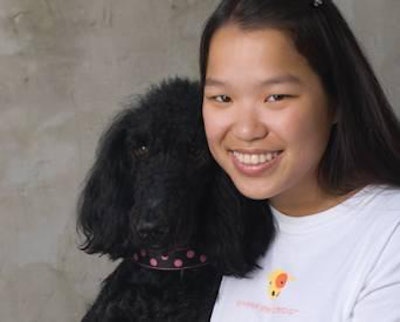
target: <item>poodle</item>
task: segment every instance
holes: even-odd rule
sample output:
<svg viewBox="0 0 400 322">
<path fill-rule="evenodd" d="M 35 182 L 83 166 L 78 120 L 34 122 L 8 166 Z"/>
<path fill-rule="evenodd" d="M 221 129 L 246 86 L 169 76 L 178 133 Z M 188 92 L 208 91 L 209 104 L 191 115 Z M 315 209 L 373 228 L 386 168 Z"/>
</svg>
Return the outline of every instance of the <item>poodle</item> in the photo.
<svg viewBox="0 0 400 322">
<path fill-rule="evenodd" d="M 257 259 L 264 254 L 275 233 L 272 218 L 266 202 L 247 199 L 237 191 L 230 180 L 212 159 L 208 149 L 201 117 L 202 94 L 198 82 L 180 78 L 173 78 L 152 86 L 146 94 L 133 101 L 113 121 L 110 127 L 101 138 L 93 167 L 89 173 L 79 199 L 77 228 L 84 239 L 81 248 L 88 253 L 107 254 L 111 260 L 122 260 L 114 271 L 104 280 L 99 295 L 83 318 L 82 322 L 198 322 L 209 321 L 217 295 L 221 278 L 224 274 L 242 277 L 257 267 Z"/>
</svg>

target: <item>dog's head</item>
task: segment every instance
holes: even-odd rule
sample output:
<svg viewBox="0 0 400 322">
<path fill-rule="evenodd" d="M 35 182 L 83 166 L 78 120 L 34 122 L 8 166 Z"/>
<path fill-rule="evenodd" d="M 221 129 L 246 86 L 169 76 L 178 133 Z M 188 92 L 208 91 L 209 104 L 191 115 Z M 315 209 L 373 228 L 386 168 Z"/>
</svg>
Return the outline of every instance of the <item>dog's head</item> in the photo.
<svg viewBox="0 0 400 322">
<path fill-rule="evenodd" d="M 89 253 L 107 254 L 113 259 L 132 256 L 139 248 L 154 248 L 162 250 L 183 246 L 200 246 L 205 248 L 221 271 L 231 274 L 243 275 L 256 265 L 256 260 L 267 248 L 273 229 L 266 202 L 250 200 L 240 195 L 223 171 L 218 168 L 209 154 L 201 117 L 201 91 L 198 83 L 176 78 L 166 81 L 151 89 L 115 118 L 110 127 L 101 138 L 94 165 L 88 177 L 79 202 L 78 228 L 86 238 L 82 248 Z"/>
<path fill-rule="evenodd" d="M 98 252 L 110 254 L 112 258 L 130 256 L 137 247 L 165 248 L 186 243 L 191 236 L 197 219 L 196 215 L 204 210 L 206 194 L 210 187 L 213 164 L 209 154 L 201 120 L 201 95 L 198 83 L 180 79 L 172 79 L 153 87 L 149 91 L 116 117 L 100 141 L 96 161 L 90 173 L 81 197 L 79 208 L 79 225 L 86 238 L 84 249 L 90 253 Z"/>
</svg>

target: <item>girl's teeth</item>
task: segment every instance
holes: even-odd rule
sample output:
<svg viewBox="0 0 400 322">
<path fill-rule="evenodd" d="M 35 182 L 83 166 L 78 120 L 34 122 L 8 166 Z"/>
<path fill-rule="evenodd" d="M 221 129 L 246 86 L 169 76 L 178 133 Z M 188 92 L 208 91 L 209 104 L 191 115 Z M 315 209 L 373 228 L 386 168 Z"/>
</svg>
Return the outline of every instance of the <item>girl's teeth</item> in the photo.
<svg viewBox="0 0 400 322">
<path fill-rule="evenodd" d="M 234 157 L 240 162 L 244 164 L 251 165 L 257 165 L 263 163 L 269 162 L 276 158 L 277 155 L 278 157 L 279 152 L 270 152 L 262 154 L 250 154 L 240 153 L 236 151 L 234 152 L 233 153 Z"/>
</svg>

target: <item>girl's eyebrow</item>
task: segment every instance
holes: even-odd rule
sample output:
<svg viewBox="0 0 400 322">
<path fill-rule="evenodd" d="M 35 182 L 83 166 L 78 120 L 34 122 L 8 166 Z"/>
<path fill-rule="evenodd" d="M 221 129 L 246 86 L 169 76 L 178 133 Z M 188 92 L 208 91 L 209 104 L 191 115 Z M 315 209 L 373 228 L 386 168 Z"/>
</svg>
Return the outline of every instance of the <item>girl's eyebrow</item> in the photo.
<svg viewBox="0 0 400 322">
<path fill-rule="evenodd" d="M 261 85 L 264 86 L 268 86 L 277 84 L 288 83 L 297 85 L 301 85 L 303 82 L 297 77 L 291 74 L 286 74 L 282 75 L 279 75 L 265 80 L 261 82 Z"/>
<path fill-rule="evenodd" d="M 269 78 L 260 82 L 260 86 L 263 87 L 268 86 L 285 83 L 289 83 L 297 85 L 302 85 L 303 83 L 299 78 L 291 74 L 287 74 L 283 75 L 280 75 Z M 224 81 L 209 77 L 207 77 L 205 81 L 205 86 L 209 86 L 220 87 L 226 86 L 230 83 Z"/>
</svg>

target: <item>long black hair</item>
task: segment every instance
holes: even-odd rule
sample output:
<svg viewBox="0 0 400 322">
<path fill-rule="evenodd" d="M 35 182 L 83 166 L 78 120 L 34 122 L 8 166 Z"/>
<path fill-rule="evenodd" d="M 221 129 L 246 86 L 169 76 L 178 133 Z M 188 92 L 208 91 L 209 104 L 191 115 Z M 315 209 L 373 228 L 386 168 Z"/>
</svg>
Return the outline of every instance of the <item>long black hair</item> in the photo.
<svg viewBox="0 0 400 322">
<path fill-rule="evenodd" d="M 328 145 L 319 168 L 319 179 L 321 186 L 331 193 L 343 194 L 371 183 L 400 185 L 400 125 L 372 69 L 351 30 L 336 6 L 331 0 L 222 0 L 207 22 L 203 31 L 200 49 L 200 64 L 201 82 L 204 87 L 210 43 L 215 32 L 226 24 L 233 23 L 245 30 L 254 30 L 264 28 L 272 28 L 281 30 L 289 35 L 300 54 L 304 56 L 313 70 L 320 78 L 334 112 L 337 121 L 333 127 Z"/>
</svg>

